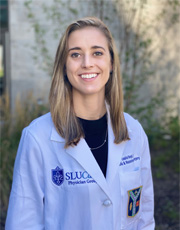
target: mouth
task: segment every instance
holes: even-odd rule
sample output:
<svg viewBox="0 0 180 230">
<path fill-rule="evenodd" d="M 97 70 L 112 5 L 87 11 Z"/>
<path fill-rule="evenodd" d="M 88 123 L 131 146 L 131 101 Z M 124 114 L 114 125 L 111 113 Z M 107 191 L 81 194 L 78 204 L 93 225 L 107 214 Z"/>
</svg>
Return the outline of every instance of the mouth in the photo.
<svg viewBox="0 0 180 230">
<path fill-rule="evenodd" d="M 97 77 L 98 74 L 92 73 L 94 74 L 81 74 L 80 77 L 84 79 L 91 79 Z"/>
</svg>

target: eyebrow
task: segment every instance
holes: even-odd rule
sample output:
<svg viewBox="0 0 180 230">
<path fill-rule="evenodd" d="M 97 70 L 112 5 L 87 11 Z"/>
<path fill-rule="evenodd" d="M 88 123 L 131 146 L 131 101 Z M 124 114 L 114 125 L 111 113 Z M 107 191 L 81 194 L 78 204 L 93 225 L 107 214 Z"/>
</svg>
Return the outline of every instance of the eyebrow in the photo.
<svg viewBox="0 0 180 230">
<path fill-rule="evenodd" d="M 67 51 L 70 52 L 72 50 L 81 50 L 81 48 L 79 47 L 75 47 L 71 48 Z"/>
<path fill-rule="evenodd" d="M 104 49 L 102 50 L 106 51 L 105 48 L 104 48 L 101 46 L 92 46 L 91 49 Z M 81 50 L 81 48 L 79 47 L 74 47 L 72 48 L 71 48 L 67 51 L 69 52 L 73 50 Z"/>
<path fill-rule="evenodd" d="M 93 46 L 92 49 L 99 49 L 99 48 L 104 50 L 105 52 L 105 48 L 101 46 Z"/>
</svg>

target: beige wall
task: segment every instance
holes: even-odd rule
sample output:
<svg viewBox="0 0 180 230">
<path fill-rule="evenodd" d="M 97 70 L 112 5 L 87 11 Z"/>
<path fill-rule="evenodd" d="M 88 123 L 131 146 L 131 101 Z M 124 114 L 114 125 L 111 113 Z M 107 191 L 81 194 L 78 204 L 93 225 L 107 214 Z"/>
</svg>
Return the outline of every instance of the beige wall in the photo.
<svg viewBox="0 0 180 230">
<path fill-rule="evenodd" d="M 118 9 L 119 13 L 125 20 L 127 22 L 131 21 L 132 31 L 137 32 L 142 36 L 143 29 L 147 33 L 146 37 L 152 38 L 152 44 L 150 48 L 152 51 L 151 61 L 152 63 L 151 69 L 154 73 L 149 78 L 145 85 L 141 89 L 139 93 L 140 97 L 145 101 L 153 95 L 160 91 L 162 91 L 164 95 L 164 100 L 166 101 L 166 105 L 170 107 L 176 114 L 178 111 L 178 105 L 180 98 L 180 44 L 179 40 L 180 36 L 180 27 L 179 23 L 175 24 L 170 23 L 170 20 L 173 13 L 172 8 L 168 5 L 168 1 L 164 0 L 148 0 L 143 9 L 140 8 L 141 0 L 131 1 L 118 1 L 114 0 L 115 4 Z M 166 11 L 165 16 L 159 17 L 164 9 Z M 143 22 L 139 27 L 139 15 L 142 14 L 140 18 Z M 129 8 L 135 8 L 134 14 L 132 14 L 132 10 Z M 177 9 L 177 12 L 180 12 L 180 10 Z"/>
<path fill-rule="evenodd" d="M 179 85 L 180 83 L 180 70 L 179 72 L 180 50 L 179 38 L 180 36 L 179 25 L 176 25 L 173 29 L 168 27 L 169 20 L 166 16 L 164 20 L 154 20 L 165 5 L 166 1 L 149 0 L 143 11 L 143 20 L 149 27 L 149 36 L 153 38 L 152 49 L 153 47 L 152 62 L 152 69 L 154 73 L 143 87 L 139 93 L 140 97 L 148 100 L 150 96 L 161 90 L 165 89 L 165 99 L 169 105 L 177 106 L 180 95 Z M 34 53 L 33 46 L 36 47 L 34 31 L 30 22 L 27 18 L 27 10 L 24 5 L 25 0 L 10 0 L 9 8 L 10 14 L 10 36 L 11 58 L 11 92 L 13 100 L 15 99 L 18 94 L 25 95 L 27 91 L 33 91 L 35 97 L 44 101 L 47 101 L 49 90 L 51 77 L 50 74 L 42 69 L 43 64 L 43 61 L 36 61 L 33 59 Z M 133 3 L 136 2 L 135 8 L 139 11 L 139 0 L 133 1 L 123 1 L 123 8 L 120 2 L 122 1 L 111 0 L 105 2 L 103 17 L 109 16 L 109 19 L 105 22 L 109 25 L 118 46 L 120 41 L 122 25 L 123 22 L 118 19 L 120 18 L 129 21 L 128 15 L 126 10 L 129 9 L 129 2 Z M 57 39 L 52 38 L 52 31 L 55 25 L 52 24 L 44 17 L 42 9 L 43 0 L 33 1 L 33 10 L 36 14 L 38 20 L 48 32 L 46 40 L 47 42 L 47 47 L 53 60 L 54 58 L 59 38 L 63 27 L 59 22 L 56 22 L 60 31 Z M 73 17 L 79 17 L 87 15 L 93 15 L 100 16 L 102 10 L 99 4 L 94 11 L 91 6 L 97 2 L 95 0 L 89 1 L 83 1 L 73 0 L 72 7 L 77 9 L 78 14 Z M 138 16 L 136 16 L 131 29 L 135 32 L 137 27 Z M 73 19 L 66 16 L 64 27 Z M 118 13 L 114 13 L 113 9 L 114 5 L 119 9 Z M 52 1 L 48 0 L 46 2 L 51 6 Z M 170 95 L 174 95 L 174 98 L 170 99 Z M 62 12 L 67 10 L 62 7 Z M 107 9 L 108 6 L 108 15 L 106 15 Z M 118 18 L 118 14 L 122 16 Z M 113 18 L 112 15 L 117 15 Z"/>
</svg>

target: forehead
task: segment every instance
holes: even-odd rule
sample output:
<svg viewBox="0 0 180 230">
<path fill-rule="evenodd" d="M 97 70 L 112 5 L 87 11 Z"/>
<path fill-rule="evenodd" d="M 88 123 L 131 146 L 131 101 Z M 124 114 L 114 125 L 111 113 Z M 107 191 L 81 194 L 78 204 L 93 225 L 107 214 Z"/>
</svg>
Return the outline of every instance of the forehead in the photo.
<svg viewBox="0 0 180 230">
<path fill-rule="evenodd" d="M 106 49 L 107 47 L 108 49 L 108 41 L 105 35 L 99 28 L 91 26 L 88 26 L 74 31 L 69 35 L 68 42 L 68 48 L 72 48 L 72 46 L 77 46 L 79 47 L 93 45 L 91 46 L 100 45 L 104 45 Z"/>
</svg>

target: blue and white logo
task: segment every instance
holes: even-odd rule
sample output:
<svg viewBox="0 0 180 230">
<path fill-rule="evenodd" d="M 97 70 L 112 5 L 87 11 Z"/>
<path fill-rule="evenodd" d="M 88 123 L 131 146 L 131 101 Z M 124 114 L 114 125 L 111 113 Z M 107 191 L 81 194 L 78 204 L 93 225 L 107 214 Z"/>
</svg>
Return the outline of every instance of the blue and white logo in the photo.
<svg viewBox="0 0 180 230">
<path fill-rule="evenodd" d="M 72 171 L 64 172 L 64 170 L 57 166 L 55 169 L 51 169 L 51 178 L 54 184 L 58 186 L 62 185 L 65 181 L 65 186 L 68 185 L 74 185 L 91 184 L 96 183 L 96 182 L 90 175 L 87 171 Z"/>
<path fill-rule="evenodd" d="M 53 183 L 57 185 L 58 186 L 60 186 L 64 181 L 64 173 L 62 168 L 61 170 L 58 166 L 54 169 L 52 169 L 52 179 Z"/>
</svg>

